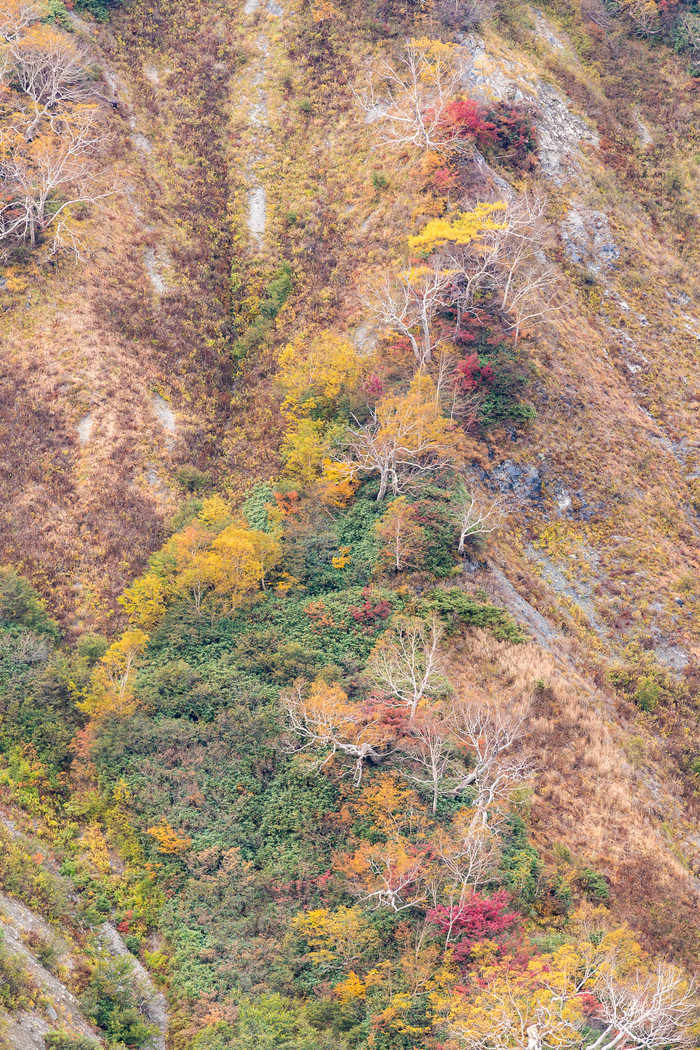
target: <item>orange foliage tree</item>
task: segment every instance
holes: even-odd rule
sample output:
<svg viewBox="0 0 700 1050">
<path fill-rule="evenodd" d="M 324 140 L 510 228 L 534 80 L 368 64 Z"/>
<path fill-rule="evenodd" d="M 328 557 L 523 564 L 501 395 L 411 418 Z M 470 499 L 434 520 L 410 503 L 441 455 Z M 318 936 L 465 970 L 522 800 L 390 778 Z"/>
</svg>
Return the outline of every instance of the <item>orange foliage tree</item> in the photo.
<svg viewBox="0 0 700 1050">
<path fill-rule="evenodd" d="M 191 838 L 176 831 L 164 818 L 159 825 L 148 828 L 147 833 L 155 840 L 159 852 L 173 856 L 180 856 L 189 851 L 192 844 Z"/>
<path fill-rule="evenodd" d="M 348 701 L 347 696 L 338 685 L 329 685 L 322 680 L 317 680 L 308 692 L 302 684 L 282 698 L 289 717 L 290 728 L 303 742 L 299 745 L 292 745 L 289 750 L 296 752 L 312 749 L 320 753 L 313 763 L 319 768 L 324 768 L 338 753 L 353 759 L 355 783 L 361 783 L 364 762 L 368 761 L 376 763 L 381 759 L 383 750 L 391 735 L 390 730 L 384 725 L 380 713 Z"/>
<path fill-rule="evenodd" d="M 420 568 L 426 552 L 428 541 L 423 527 L 417 522 L 415 508 L 407 501 L 406 497 L 402 496 L 393 500 L 379 522 L 374 526 L 381 542 L 380 555 L 383 562 L 389 565 L 397 572 L 407 569 Z"/>
<path fill-rule="evenodd" d="M 243 599 L 266 587 L 270 576 L 281 559 L 282 549 L 279 534 L 250 529 L 234 524 L 230 510 L 219 496 L 205 501 L 196 521 L 171 537 L 151 560 L 151 569 L 128 589 L 119 600 L 133 625 L 150 628 L 161 620 L 169 604 L 178 600 L 192 603 L 198 615 L 207 603 L 212 616 L 234 610 Z"/>
<path fill-rule="evenodd" d="M 430 376 L 418 372 L 405 395 L 391 395 L 379 402 L 368 425 L 351 430 L 346 438 L 347 456 L 342 460 L 361 474 L 377 475 L 379 479 L 378 500 L 384 499 L 389 489 L 397 496 L 411 487 L 413 482 L 434 472 L 455 455 L 456 437 L 452 424 L 443 417 L 435 384 Z"/>
</svg>

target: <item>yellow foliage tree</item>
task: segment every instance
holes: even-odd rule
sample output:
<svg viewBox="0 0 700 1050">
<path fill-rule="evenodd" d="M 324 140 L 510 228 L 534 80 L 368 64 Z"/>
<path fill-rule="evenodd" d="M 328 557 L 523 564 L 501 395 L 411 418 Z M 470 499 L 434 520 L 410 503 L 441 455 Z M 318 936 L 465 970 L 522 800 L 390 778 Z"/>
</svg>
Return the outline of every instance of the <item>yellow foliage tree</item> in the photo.
<svg viewBox="0 0 700 1050">
<path fill-rule="evenodd" d="M 484 966 L 478 976 L 476 995 L 455 995 L 449 1014 L 449 1027 L 458 1044 L 468 1050 L 513 1050 L 523 1047 L 578 1047 L 607 1050 L 624 1046 L 630 1050 L 651 1050 L 694 1045 L 697 1035 L 697 1010 L 691 982 L 676 968 L 662 963 L 653 969 L 646 968 L 642 951 L 627 929 L 608 932 L 602 939 L 585 939 L 533 958 L 525 968 L 509 965 L 510 959 Z M 584 1008 L 587 996 L 595 1007 L 596 1031 L 587 1035 Z"/>
<path fill-rule="evenodd" d="M 93 672 L 90 689 L 87 695 L 77 706 L 92 718 L 99 718 L 109 713 L 124 717 L 132 713 L 135 708 L 133 686 L 139 658 L 142 654 L 148 641 L 148 635 L 136 627 L 127 631 L 108 649 Z"/>
<path fill-rule="evenodd" d="M 201 524 L 203 528 L 218 533 L 232 523 L 233 517 L 230 507 L 219 494 L 215 494 L 203 501 L 202 508 L 198 516 L 198 520 Z"/>
<path fill-rule="evenodd" d="M 118 602 L 122 605 L 132 625 L 148 631 L 158 624 L 166 613 L 165 590 L 162 581 L 153 573 L 148 573 L 138 579 L 118 598 Z"/>
<path fill-rule="evenodd" d="M 120 600 L 133 620 L 141 616 L 141 622 L 156 621 L 163 615 L 167 602 L 178 599 L 191 602 L 199 614 L 205 602 L 211 606 L 212 616 L 217 611 L 230 611 L 237 606 L 244 596 L 265 588 L 270 574 L 280 561 L 282 550 L 279 538 L 272 534 L 233 524 L 230 508 L 219 496 L 206 501 L 196 522 L 171 537 L 151 560 L 152 571 L 135 583 Z"/>
<path fill-rule="evenodd" d="M 101 829 L 98 824 L 92 824 L 86 830 L 82 837 L 82 841 L 86 847 L 90 862 L 95 869 L 99 872 L 105 874 L 109 872 L 111 867 L 108 847 L 107 842 Z"/>
<path fill-rule="evenodd" d="M 505 202 L 488 203 L 480 201 L 472 211 L 463 212 L 455 217 L 449 218 L 441 217 L 431 220 L 420 234 L 407 238 L 410 250 L 428 255 L 448 243 L 458 246 L 465 246 L 481 240 L 486 232 L 506 229 L 506 224 L 491 217 L 498 212 L 505 212 L 507 206 Z"/>
<path fill-rule="evenodd" d="M 375 530 L 381 542 L 380 556 L 384 563 L 398 572 L 406 569 L 421 567 L 427 548 L 427 541 L 424 529 L 415 519 L 415 512 L 413 506 L 407 502 L 406 497 L 401 496 L 393 500 L 379 522 L 375 523 Z"/>
<path fill-rule="evenodd" d="M 212 546 L 211 557 L 215 593 L 225 599 L 229 609 L 234 608 L 245 595 L 255 591 L 269 568 L 268 559 L 273 562 L 273 551 L 276 550 L 279 558 L 280 547 L 268 542 L 269 537 L 264 533 L 260 533 L 234 526 L 229 526 L 217 537 Z M 254 537 L 259 537 L 259 543 L 254 542 Z"/>
<path fill-rule="evenodd" d="M 431 377 L 419 371 L 414 377 L 406 394 L 392 395 L 383 399 L 376 408 L 373 420 L 362 428 L 350 431 L 348 442 L 349 457 L 345 462 L 359 472 L 379 475 L 380 483 L 377 500 L 383 499 L 389 488 L 397 496 L 417 477 L 432 472 L 454 455 L 457 439 L 453 425 L 442 414 L 436 387 Z"/>
<path fill-rule="evenodd" d="M 360 479 L 354 476 L 354 472 L 351 466 L 325 458 L 323 462 L 323 475 L 319 486 L 321 499 L 324 504 L 333 507 L 344 507 L 351 500 L 360 484 Z"/>
<path fill-rule="evenodd" d="M 302 417 L 286 435 L 281 448 L 281 453 L 288 474 L 306 486 L 311 484 L 320 472 L 326 455 L 328 443 L 325 434 L 326 426 L 320 421 Z"/>
<path fill-rule="evenodd" d="M 191 838 L 176 831 L 167 821 L 163 820 L 160 824 L 147 829 L 147 833 L 155 840 L 159 852 L 168 855 L 177 856 L 181 856 L 190 849 L 192 842 Z"/>
<path fill-rule="evenodd" d="M 310 339 L 303 334 L 298 336 L 280 353 L 279 369 L 276 378 L 286 395 L 281 410 L 288 416 L 298 418 L 321 406 L 327 408 L 336 408 L 339 396 L 355 389 L 362 375 L 363 364 L 352 344 L 346 339 L 331 331 L 327 330 Z"/>
<path fill-rule="evenodd" d="M 334 911 L 324 908 L 314 909 L 296 916 L 292 921 L 292 926 L 306 941 L 309 947 L 309 959 L 316 964 L 323 966 L 329 963 L 338 963 L 345 967 L 355 964 L 378 946 L 379 938 L 376 928 L 370 925 L 358 908 L 341 906 Z"/>
<path fill-rule="evenodd" d="M 256 567 L 257 579 L 262 589 L 266 590 L 266 582 L 270 573 L 276 568 L 282 558 L 282 546 L 280 540 L 272 534 L 258 530 L 248 530 L 248 538 L 252 548 L 252 557 Z"/>
</svg>

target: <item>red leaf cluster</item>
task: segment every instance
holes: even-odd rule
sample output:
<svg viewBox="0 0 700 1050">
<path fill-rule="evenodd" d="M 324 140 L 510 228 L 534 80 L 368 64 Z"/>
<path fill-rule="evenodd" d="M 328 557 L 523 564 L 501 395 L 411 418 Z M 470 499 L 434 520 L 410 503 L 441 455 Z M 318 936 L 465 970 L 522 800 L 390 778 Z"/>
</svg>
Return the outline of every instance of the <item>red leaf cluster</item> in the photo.
<svg viewBox="0 0 700 1050">
<path fill-rule="evenodd" d="M 516 911 L 506 911 L 507 906 L 511 903 L 511 898 L 506 890 L 499 890 L 489 898 L 483 897 L 475 893 L 459 908 L 439 906 L 428 912 L 428 920 L 440 928 L 444 934 L 450 933 L 456 963 L 462 963 L 468 960 L 476 943 L 486 940 L 494 940 L 507 931 L 512 932 L 522 916 Z"/>
</svg>

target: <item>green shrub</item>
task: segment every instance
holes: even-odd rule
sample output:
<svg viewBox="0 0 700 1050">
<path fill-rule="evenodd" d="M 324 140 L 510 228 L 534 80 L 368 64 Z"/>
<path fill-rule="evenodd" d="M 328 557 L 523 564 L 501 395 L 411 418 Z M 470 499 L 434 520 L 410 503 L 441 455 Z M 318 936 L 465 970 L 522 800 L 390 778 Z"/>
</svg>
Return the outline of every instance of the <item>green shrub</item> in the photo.
<svg viewBox="0 0 700 1050">
<path fill-rule="evenodd" d="M 184 492 L 197 496 L 201 495 L 205 495 L 213 491 L 214 483 L 210 474 L 201 471 L 189 464 L 178 469 L 175 476 L 178 483 Z"/>
<path fill-rule="evenodd" d="M 579 873 L 576 879 L 577 884 L 587 898 L 594 903 L 598 903 L 607 902 L 610 897 L 610 891 L 606 880 L 604 876 L 593 869 L 586 868 Z"/>
<path fill-rule="evenodd" d="M 488 365 L 493 371 L 493 379 L 479 408 L 479 420 L 485 431 L 502 424 L 522 425 L 533 420 L 537 416 L 534 407 L 523 402 L 530 380 L 522 354 L 507 344 L 500 344 L 492 348 L 487 345 L 479 346 L 479 365 Z"/>
<path fill-rule="evenodd" d="M 504 610 L 496 606 L 480 602 L 459 588 L 431 590 L 417 605 L 417 610 L 420 616 L 425 616 L 432 612 L 436 612 L 446 625 L 448 633 L 454 633 L 462 626 L 480 627 L 490 629 L 497 639 L 520 643 L 526 640 L 525 635 Z"/>
<path fill-rule="evenodd" d="M 513 894 L 515 900 L 524 912 L 531 911 L 538 897 L 544 864 L 537 850 L 528 844 L 526 824 L 519 816 L 511 814 L 506 818 L 504 836 L 504 846 L 501 861 L 501 870 L 503 874 L 503 883 Z"/>
<path fill-rule="evenodd" d="M 258 531 L 271 532 L 271 525 L 267 508 L 270 505 L 275 506 L 275 496 L 274 491 L 270 485 L 265 483 L 258 483 L 249 490 L 243 503 L 242 510 L 249 527 Z"/>
<path fill-rule="evenodd" d="M 0 1007 L 11 1013 L 31 1008 L 38 999 L 39 991 L 33 982 L 31 976 L 24 966 L 20 957 L 14 953 L 8 951 L 3 944 L 4 935 L 0 929 Z"/>
<path fill-rule="evenodd" d="M 633 695 L 634 701 L 641 710 L 648 712 L 652 712 L 657 707 L 662 691 L 661 686 L 652 678 L 647 676 L 643 676 L 638 679 L 637 686 Z"/>
<path fill-rule="evenodd" d="M 64 919 L 69 914 L 68 899 L 68 886 L 62 879 L 38 866 L 20 839 L 13 839 L 5 828 L 0 824 L 0 888 L 18 898 L 50 920 L 54 921 Z"/>
<path fill-rule="evenodd" d="M 26 942 L 32 953 L 39 962 L 50 972 L 55 974 L 58 970 L 61 954 L 59 943 L 53 938 L 49 938 L 39 932 L 32 932 L 26 937 Z"/>
<path fill-rule="evenodd" d="M 97 1040 L 81 1035 L 78 1035 L 59 1030 L 44 1034 L 44 1042 L 47 1050 L 99 1050 L 100 1045 Z"/>
<path fill-rule="evenodd" d="M 140 1013 L 131 984 L 133 962 L 129 957 L 101 958 L 95 965 L 87 987 L 81 997 L 81 1004 L 86 1014 L 104 1033 L 109 1044 L 123 1044 L 129 1048 L 140 1048 L 151 1042 L 155 1031 L 152 1025 L 148 1024 Z"/>
<path fill-rule="evenodd" d="M 106 21 L 109 15 L 110 8 L 118 7 L 122 0 L 75 0 L 75 7 L 81 10 L 85 10 L 99 21 Z"/>
<path fill-rule="evenodd" d="M 46 612 L 44 603 L 31 583 L 11 568 L 2 568 L 0 572 L 0 627 L 19 625 L 54 638 L 58 637 L 58 628 Z"/>
</svg>

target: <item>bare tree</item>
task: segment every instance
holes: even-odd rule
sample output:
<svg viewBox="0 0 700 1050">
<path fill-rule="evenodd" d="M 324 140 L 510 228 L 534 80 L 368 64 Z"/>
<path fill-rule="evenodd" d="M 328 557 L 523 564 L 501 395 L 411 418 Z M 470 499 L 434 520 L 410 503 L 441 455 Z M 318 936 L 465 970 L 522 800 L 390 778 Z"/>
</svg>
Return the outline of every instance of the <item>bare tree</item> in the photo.
<svg viewBox="0 0 700 1050">
<path fill-rule="evenodd" d="M 678 24 L 680 31 L 680 36 L 683 43 L 690 55 L 693 66 L 697 67 L 700 63 L 700 15 L 686 11 L 680 18 Z"/>
<path fill-rule="evenodd" d="M 451 764 L 454 747 L 451 737 L 449 722 L 434 710 L 426 710 L 418 713 L 410 722 L 409 735 L 402 740 L 400 748 L 423 773 L 408 773 L 409 778 L 418 784 L 430 787 L 432 794 L 432 812 L 436 814 L 441 785 Z"/>
<path fill-rule="evenodd" d="M 53 645 L 48 637 L 32 631 L 26 631 L 17 636 L 6 634 L 0 638 L 0 652 L 9 659 L 18 664 L 34 665 L 47 663 L 53 651 Z"/>
<path fill-rule="evenodd" d="M 478 536 L 488 535 L 499 529 L 503 523 L 503 514 L 500 500 L 496 500 L 491 503 L 479 497 L 475 497 L 466 487 L 460 486 L 453 495 L 451 502 L 451 506 L 460 531 L 458 550 L 460 554 L 464 553 L 467 541 Z"/>
<path fill-rule="evenodd" d="M 663 28 L 657 4 L 650 0 L 622 0 L 620 6 L 632 21 L 638 34 L 645 37 L 658 35 Z"/>
<path fill-rule="evenodd" d="M 598 1019 L 604 1027 L 596 1039 L 586 1041 L 586 1050 L 663 1050 L 667 1048 L 693 1045 L 690 1023 L 697 1015 L 695 988 L 676 967 L 659 964 L 655 972 L 649 975 L 637 973 L 631 978 L 620 980 L 612 966 L 602 966 L 591 986 L 600 1004 Z"/>
<path fill-rule="evenodd" d="M 400 334 L 409 341 L 418 365 L 422 367 L 428 362 L 439 344 L 441 336 L 435 330 L 435 320 L 441 310 L 452 304 L 451 290 L 454 286 L 454 273 L 449 270 L 430 266 L 413 267 L 404 266 L 397 275 L 389 275 L 374 286 L 362 300 L 364 306 L 379 324 Z"/>
<path fill-rule="evenodd" d="M 545 196 L 524 194 L 509 204 L 506 214 L 505 230 L 496 232 L 492 257 L 492 270 L 498 294 L 500 311 L 511 318 L 511 326 L 515 333 L 516 343 L 524 323 L 544 316 L 553 310 L 556 298 L 557 270 L 547 260 L 545 249 L 551 233 L 545 218 L 548 202 Z"/>
<path fill-rule="evenodd" d="M 461 29 L 472 29 L 495 15 L 498 8 L 498 0 L 438 0 L 437 10 L 442 20 L 451 27 Z"/>
<path fill-rule="evenodd" d="M 106 184 L 102 173 L 96 169 L 96 161 L 105 146 L 106 132 L 98 110 L 89 106 L 77 106 L 55 123 L 54 128 L 43 132 L 29 143 L 18 128 L 5 128 L 0 134 L 0 241 L 15 237 L 34 246 L 45 233 L 65 221 L 70 210 L 77 205 L 94 203 L 114 194 L 117 190 L 113 183 Z"/>
<path fill-rule="evenodd" d="M 19 39 L 26 30 L 48 14 L 48 5 L 40 0 L 0 0 L 0 40 L 12 43 Z"/>
<path fill-rule="evenodd" d="M 453 101 L 461 85 L 455 47 L 434 41 L 406 40 L 403 52 L 394 63 L 385 58 L 379 60 L 370 71 L 367 84 L 355 95 L 368 120 L 378 122 L 381 138 L 393 148 L 402 149 L 408 146 L 444 152 L 454 144 L 458 136 L 458 130 L 450 128 L 445 119 L 447 106 Z"/>
<path fill-rule="evenodd" d="M 87 84 L 88 62 L 73 40 L 65 33 L 53 27 L 44 25 L 34 25 L 23 35 L 5 45 L 3 56 L 7 66 L 5 75 L 11 75 L 12 84 L 33 102 L 33 111 L 24 135 L 30 140 L 36 133 L 44 119 L 51 116 L 58 106 L 68 106 L 86 100 L 88 96 Z"/>
<path fill-rule="evenodd" d="M 436 617 L 428 623 L 420 618 L 401 618 L 396 624 L 392 632 L 375 648 L 368 666 L 368 672 L 390 695 L 398 705 L 406 708 L 412 720 L 418 707 L 425 697 L 447 692 L 448 684 L 444 674 L 444 663 L 439 649 L 444 633 Z"/>
<path fill-rule="evenodd" d="M 523 996 L 522 986 L 508 974 L 496 976 L 482 991 L 477 1011 L 465 1000 L 452 1012 L 451 1029 L 465 1050 L 535 1050 L 556 1046 L 577 1046 L 587 1050 L 659 1050 L 694 1046 L 698 1011 L 694 985 L 676 967 L 660 964 L 652 974 L 638 970 L 632 973 L 620 972 L 614 952 L 599 953 L 591 975 L 586 946 L 576 946 L 566 972 L 553 973 L 553 979 L 543 972 L 537 995 Z M 587 991 L 597 1000 L 596 1027 L 592 1032 L 580 1010 L 570 1008 L 576 1004 L 582 991 Z"/>
<path fill-rule="evenodd" d="M 437 830 L 432 842 L 433 855 L 436 861 L 431 895 L 435 907 L 440 903 L 446 904 L 450 917 L 450 925 L 447 931 L 446 948 L 450 945 L 453 923 L 471 892 L 491 881 L 496 873 L 502 852 L 499 838 L 493 829 L 483 824 L 476 810 L 468 809 L 458 813 L 448 826 Z"/>
<path fill-rule="evenodd" d="M 470 314 L 478 297 L 489 296 L 495 308 L 508 320 L 517 340 L 523 327 L 527 322 L 546 315 L 556 308 L 557 270 L 549 263 L 545 252 L 551 232 L 546 220 L 547 198 L 538 194 L 525 194 L 504 204 L 504 214 L 496 229 L 486 230 L 480 238 L 466 245 L 448 243 L 433 256 L 432 265 L 436 271 L 450 276 L 438 309 L 449 303 L 455 310 L 457 328 L 461 325 L 462 319 Z"/>
<path fill-rule="evenodd" d="M 453 736 L 470 752 L 475 766 L 460 779 L 454 789 L 456 795 L 468 787 L 474 787 L 476 794 L 474 805 L 481 821 L 486 824 L 494 807 L 505 802 L 510 796 L 515 788 L 532 775 L 533 767 L 529 758 L 514 751 L 514 746 L 524 735 L 524 724 L 527 711 L 506 711 L 462 701 L 453 706 Z"/>
<path fill-rule="evenodd" d="M 358 886 L 359 900 L 373 904 L 374 909 L 386 907 L 396 913 L 421 904 L 429 897 L 428 888 L 425 877 L 426 859 L 426 850 L 417 849 L 400 838 L 379 844 L 370 850 L 364 861 L 367 871 L 362 890 Z"/>
</svg>

